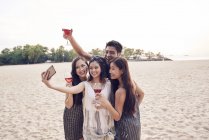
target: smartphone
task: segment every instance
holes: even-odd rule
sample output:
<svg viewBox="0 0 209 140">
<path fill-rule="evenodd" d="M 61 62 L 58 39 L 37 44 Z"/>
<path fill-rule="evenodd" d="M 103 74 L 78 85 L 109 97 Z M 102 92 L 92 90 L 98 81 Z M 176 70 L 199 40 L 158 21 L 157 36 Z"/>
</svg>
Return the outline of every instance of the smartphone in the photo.
<svg viewBox="0 0 209 140">
<path fill-rule="evenodd" d="M 49 74 L 47 78 L 48 81 L 56 72 L 55 69 L 53 65 L 51 65 L 47 70 L 48 73 L 49 71 Z"/>
</svg>

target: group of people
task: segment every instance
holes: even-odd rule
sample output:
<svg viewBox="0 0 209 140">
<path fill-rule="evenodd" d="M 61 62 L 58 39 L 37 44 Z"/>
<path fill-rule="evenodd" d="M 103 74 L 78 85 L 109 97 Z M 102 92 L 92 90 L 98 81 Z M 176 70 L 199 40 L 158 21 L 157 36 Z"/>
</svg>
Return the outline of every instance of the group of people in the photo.
<svg viewBox="0 0 209 140">
<path fill-rule="evenodd" d="M 64 38 L 68 39 L 76 52 L 80 55 L 73 60 L 71 74 L 73 79 L 71 85 L 64 86 L 60 87 L 48 80 L 49 72 L 42 72 L 42 81 L 46 86 L 50 88 L 66 94 L 64 116 L 63 118 L 64 122 L 65 140 L 70 140 L 140 140 L 141 130 L 139 106 L 144 96 L 143 92 L 132 78 L 131 79 L 127 60 L 120 56 L 122 49 L 122 45 L 118 42 L 113 40 L 107 43 L 105 49 L 105 57 L 97 56 L 93 56 L 84 51 L 75 40 L 72 34 L 72 29 L 70 34 L 64 34 Z M 87 76 L 89 72 L 89 76 Z"/>
</svg>

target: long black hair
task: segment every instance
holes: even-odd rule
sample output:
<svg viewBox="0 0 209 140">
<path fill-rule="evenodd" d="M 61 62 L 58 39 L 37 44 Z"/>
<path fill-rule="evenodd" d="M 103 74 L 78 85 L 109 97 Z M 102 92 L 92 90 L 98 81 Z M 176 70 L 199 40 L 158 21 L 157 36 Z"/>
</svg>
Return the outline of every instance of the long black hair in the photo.
<svg viewBox="0 0 209 140">
<path fill-rule="evenodd" d="M 76 69 L 76 64 L 78 60 L 81 60 L 85 61 L 85 62 L 88 68 L 88 65 L 86 61 L 81 57 L 77 57 L 73 60 L 72 65 L 71 75 L 73 80 L 72 79 L 72 84 L 73 86 L 77 85 L 81 82 L 82 82 L 78 75 L 77 76 Z M 81 105 L 82 103 L 82 101 L 83 95 L 81 91 L 79 94 L 73 94 L 73 103 L 77 105 Z"/>
<path fill-rule="evenodd" d="M 108 64 L 105 58 L 98 56 L 93 56 L 89 62 L 89 67 L 92 62 L 97 62 L 99 65 L 101 69 L 100 78 L 100 80 L 103 80 L 100 82 L 105 82 L 105 78 L 109 77 L 108 76 L 108 67 L 109 69 Z M 91 81 L 93 78 L 90 73 L 90 70 L 89 73 L 89 77 L 88 81 Z"/>
<path fill-rule="evenodd" d="M 132 115 L 135 111 L 135 104 L 136 102 L 134 93 L 133 89 L 133 85 L 130 76 L 130 74 L 127 60 L 126 59 L 121 57 L 116 57 L 118 58 L 114 58 L 110 63 L 110 64 L 112 63 L 116 65 L 116 67 L 118 67 L 123 72 L 121 76 L 122 85 L 126 92 L 126 97 L 123 108 L 123 112 L 124 114 L 128 114 Z M 110 97 L 110 100 L 113 106 L 115 106 L 115 93 L 119 87 L 119 83 L 118 79 L 111 79 L 111 89 L 112 93 Z"/>
</svg>

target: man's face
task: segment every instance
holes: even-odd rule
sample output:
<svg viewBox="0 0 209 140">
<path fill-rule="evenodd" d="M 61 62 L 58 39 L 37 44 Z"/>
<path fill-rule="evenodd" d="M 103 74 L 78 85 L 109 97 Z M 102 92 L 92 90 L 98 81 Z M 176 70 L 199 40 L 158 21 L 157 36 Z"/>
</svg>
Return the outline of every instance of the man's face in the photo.
<svg viewBox="0 0 209 140">
<path fill-rule="evenodd" d="M 108 46 L 107 46 L 105 50 L 105 57 L 108 62 L 109 62 L 114 58 L 121 55 L 119 54 L 121 53 L 117 53 L 117 51 L 114 47 Z"/>
</svg>

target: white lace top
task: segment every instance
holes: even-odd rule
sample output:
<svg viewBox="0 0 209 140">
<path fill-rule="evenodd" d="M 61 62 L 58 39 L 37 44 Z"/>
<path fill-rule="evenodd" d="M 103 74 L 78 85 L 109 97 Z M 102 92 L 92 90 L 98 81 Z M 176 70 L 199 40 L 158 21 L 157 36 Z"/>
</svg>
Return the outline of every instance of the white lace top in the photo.
<svg viewBox="0 0 209 140">
<path fill-rule="evenodd" d="M 104 139 L 102 138 L 110 139 L 114 139 L 114 121 L 111 116 L 108 110 L 104 109 L 97 109 L 95 108 L 95 104 L 91 103 L 95 100 L 95 93 L 91 85 L 88 81 L 86 81 L 84 82 L 85 88 L 85 94 L 83 100 L 83 108 L 84 118 L 83 131 L 84 139 Z M 101 94 L 108 99 L 111 92 L 111 84 L 108 80 L 105 84 L 104 88 L 102 89 Z"/>
</svg>

